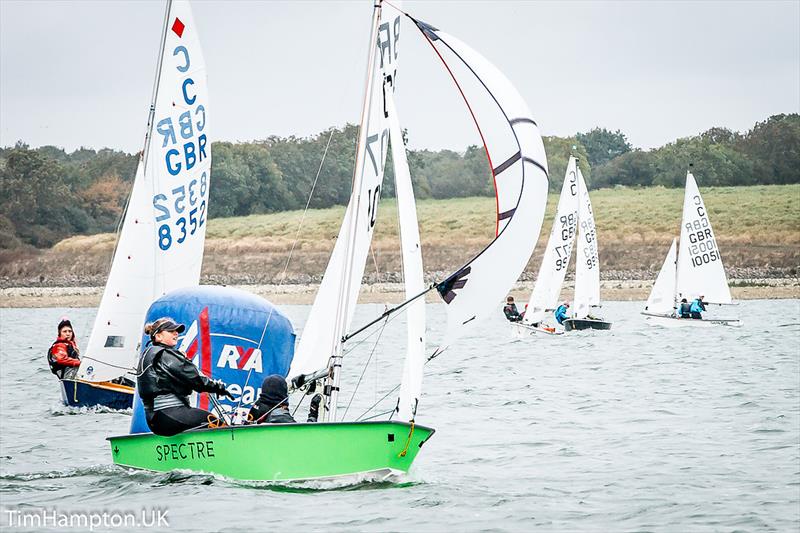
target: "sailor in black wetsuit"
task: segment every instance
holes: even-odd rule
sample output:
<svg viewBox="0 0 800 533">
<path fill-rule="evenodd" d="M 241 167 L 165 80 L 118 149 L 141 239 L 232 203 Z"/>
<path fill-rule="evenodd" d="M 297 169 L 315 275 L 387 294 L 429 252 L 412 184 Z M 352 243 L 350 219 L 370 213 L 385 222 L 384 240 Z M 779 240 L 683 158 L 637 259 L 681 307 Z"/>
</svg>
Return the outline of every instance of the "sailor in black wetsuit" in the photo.
<svg viewBox="0 0 800 533">
<path fill-rule="evenodd" d="M 519 313 L 513 298 L 512 296 L 508 296 L 506 305 L 504 306 L 503 311 L 507 319 L 512 322 L 519 322 L 523 320 L 524 314 Z"/>
<path fill-rule="evenodd" d="M 200 373 L 197 368 L 185 355 L 175 348 L 179 334 L 185 330 L 185 326 L 177 323 L 171 318 L 165 317 L 145 326 L 145 333 L 150 334 L 151 343 L 139 361 L 137 376 L 137 388 L 144 405 L 147 423 L 154 434 L 165 436 L 171 436 L 190 429 L 206 426 L 214 415 L 204 410 L 191 407 L 189 403 L 189 396 L 192 391 L 215 393 L 233 398 L 221 380 L 212 380 Z"/>
</svg>

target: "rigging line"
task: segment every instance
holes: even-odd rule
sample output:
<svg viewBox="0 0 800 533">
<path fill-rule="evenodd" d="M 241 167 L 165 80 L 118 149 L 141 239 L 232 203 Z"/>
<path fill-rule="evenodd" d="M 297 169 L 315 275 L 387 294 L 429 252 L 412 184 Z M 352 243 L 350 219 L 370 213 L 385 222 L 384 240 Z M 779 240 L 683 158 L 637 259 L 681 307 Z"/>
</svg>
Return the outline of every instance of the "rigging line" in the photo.
<svg viewBox="0 0 800 533">
<path fill-rule="evenodd" d="M 305 207 L 296 231 L 294 240 L 291 247 L 280 279 L 278 285 L 279 288 L 286 279 L 286 274 L 301 231 L 305 219 L 322 169 L 336 128 L 332 128 L 319 166 L 310 190 Z M 258 344 L 258 349 L 262 348 L 261 347 L 274 310 L 274 306 L 270 311 Z M 243 388 L 246 387 L 252 374 L 254 368 L 252 365 L 248 372 Z M 244 395 L 241 395 L 237 404 L 236 409 L 238 410 L 241 405 Z"/>
<path fill-rule="evenodd" d="M 385 394 L 381 399 L 377 401 L 356 419 L 356 421 L 367 420 L 376 417 L 371 417 L 366 419 L 362 418 L 371 411 L 391 394 L 396 391 L 400 388 L 401 384 L 399 384 Z M 446 350 L 446 346 L 445 348 L 438 347 L 425 361 L 424 365 L 426 365 L 432 360 L 437 357 Z M 391 411 L 387 411 L 387 413 L 395 411 L 393 410 Z"/>
<path fill-rule="evenodd" d="M 342 356 L 348 355 L 356 348 L 362 344 L 366 342 L 375 335 L 381 332 L 381 329 L 377 329 L 362 339 L 358 341 L 353 344 L 351 344 L 347 350 L 343 352 Z M 395 315 L 387 318 L 387 324 L 391 322 L 401 315 Z"/>
<path fill-rule="evenodd" d="M 364 376 L 371 360 L 376 351 L 379 342 L 382 335 L 385 330 L 388 320 L 386 321 L 380 330 L 380 334 L 374 344 L 370 353 L 369 357 L 365 363 L 360 376 L 354 388 L 351 396 L 347 406 L 341 420 L 344 420 L 347 414 Z"/>
<path fill-rule="evenodd" d="M 431 285 L 411 298 L 394 307 L 387 310 L 378 317 L 365 325 L 350 333 L 343 336 L 341 340 L 343 343 L 375 324 L 384 318 L 405 307 L 409 304 L 421 297 L 422 297 L 436 287 L 436 283 L 432 283 Z"/>
</svg>

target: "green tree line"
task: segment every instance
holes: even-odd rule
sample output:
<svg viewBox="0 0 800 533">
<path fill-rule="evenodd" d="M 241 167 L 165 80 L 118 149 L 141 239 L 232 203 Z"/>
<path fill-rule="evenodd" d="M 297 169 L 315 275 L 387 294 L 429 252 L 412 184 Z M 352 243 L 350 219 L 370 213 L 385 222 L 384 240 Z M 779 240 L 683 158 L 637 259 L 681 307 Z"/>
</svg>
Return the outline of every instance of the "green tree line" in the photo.
<svg viewBox="0 0 800 533">
<path fill-rule="evenodd" d="M 632 148 L 623 132 L 598 128 L 570 137 L 544 137 L 548 159 L 551 191 L 560 189 L 570 153 L 577 156 L 590 188 L 621 186 L 651 186 L 682 187 L 686 170 L 691 163 L 702 186 L 800 183 L 800 114 L 782 114 L 769 117 L 744 134 L 717 127 L 649 151 Z M 135 173 L 138 156 L 110 149 L 96 150 L 82 148 L 70 153 L 51 145 L 33 149 L 19 141 L 15 147 L 0 148 L 0 250 L 25 246 L 48 247 L 70 235 L 114 231 L 120 221 Z M 358 127 L 348 124 L 307 138 L 273 137 L 250 143 L 215 142 L 212 146 L 212 184 L 209 217 L 237 216 L 304 208 L 313 186 L 312 209 L 348 203 Z M 493 183 L 483 147 L 469 146 L 463 153 L 450 150 L 410 150 L 407 155 L 417 198 L 445 198 L 494 195 Z M 395 196 L 390 154 L 382 195 Z"/>
</svg>

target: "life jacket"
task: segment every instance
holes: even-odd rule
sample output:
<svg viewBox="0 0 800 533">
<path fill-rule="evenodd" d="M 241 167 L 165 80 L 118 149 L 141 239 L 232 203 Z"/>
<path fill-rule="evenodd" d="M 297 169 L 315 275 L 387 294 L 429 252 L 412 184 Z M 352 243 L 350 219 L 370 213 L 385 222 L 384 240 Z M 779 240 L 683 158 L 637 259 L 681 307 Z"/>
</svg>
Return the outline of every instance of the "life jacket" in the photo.
<svg viewBox="0 0 800 533">
<path fill-rule="evenodd" d="M 202 392 L 219 392 L 220 386 L 201 374 L 190 360 L 185 357 L 179 350 L 158 344 L 151 344 L 142 356 L 138 364 L 137 381 L 137 390 L 143 402 L 145 409 L 152 411 L 154 399 L 160 395 L 172 394 L 180 398 L 187 407 L 189 406 L 189 396 L 193 391 Z"/>
<path fill-rule="evenodd" d="M 48 350 L 46 354 L 48 365 L 52 373 L 60 378 L 62 377 L 63 370 L 68 367 L 57 363 L 53 355 L 53 348 L 58 345 L 61 344 L 65 345 L 67 353 L 70 358 L 79 359 L 79 354 L 72 342 L 62 339 L 57 339 Z"/>
</svg>

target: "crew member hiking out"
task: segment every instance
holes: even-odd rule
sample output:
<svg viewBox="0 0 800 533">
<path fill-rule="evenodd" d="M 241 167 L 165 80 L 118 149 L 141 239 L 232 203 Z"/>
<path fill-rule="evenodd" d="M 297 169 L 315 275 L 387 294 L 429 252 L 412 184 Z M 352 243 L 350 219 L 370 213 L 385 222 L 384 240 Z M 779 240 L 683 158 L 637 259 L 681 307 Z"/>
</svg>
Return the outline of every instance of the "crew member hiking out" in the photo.
<svg viewBox="0 0 800 533">
<path fill-rule="evenodd" d="M 506 304 L 503 309 L 503 311 L 507 319 L 512 322 L 518 322 L 522 321 L 523 315 L 519 313 L 513 297 L 508 295 Z"/>
<path fill-rule="evenodd" d="M 190 407 L 189 396 L 191 391 L 213 393 L 234 398 L 226 389 L 226 385 L 220 380 L 212 380 L 200 373 L 196 366 L 176 347 L 179 334 L 185 330 L 185 326 L 168 317 L 164 317 L 146 325 L 144 332 L 150 336 L 149 346 L 140 359 L 137 371 L 137 382 L 138 392 L 143 402 L 148 427 L 157 435 L 170 436 L 194 428 L 203 427 L 218 421 L 217 417 L 206 410 Z"/>
<path fill-rule="evenodd" d="M 47 358 L 51 371 L 60 379 L 74 379 L 80 364 L 79 351 L 75 338 L 75 334 L 70 320 L 65 317 L 58 324 L 58 337 L 48 350 Z"/>
</svg>

